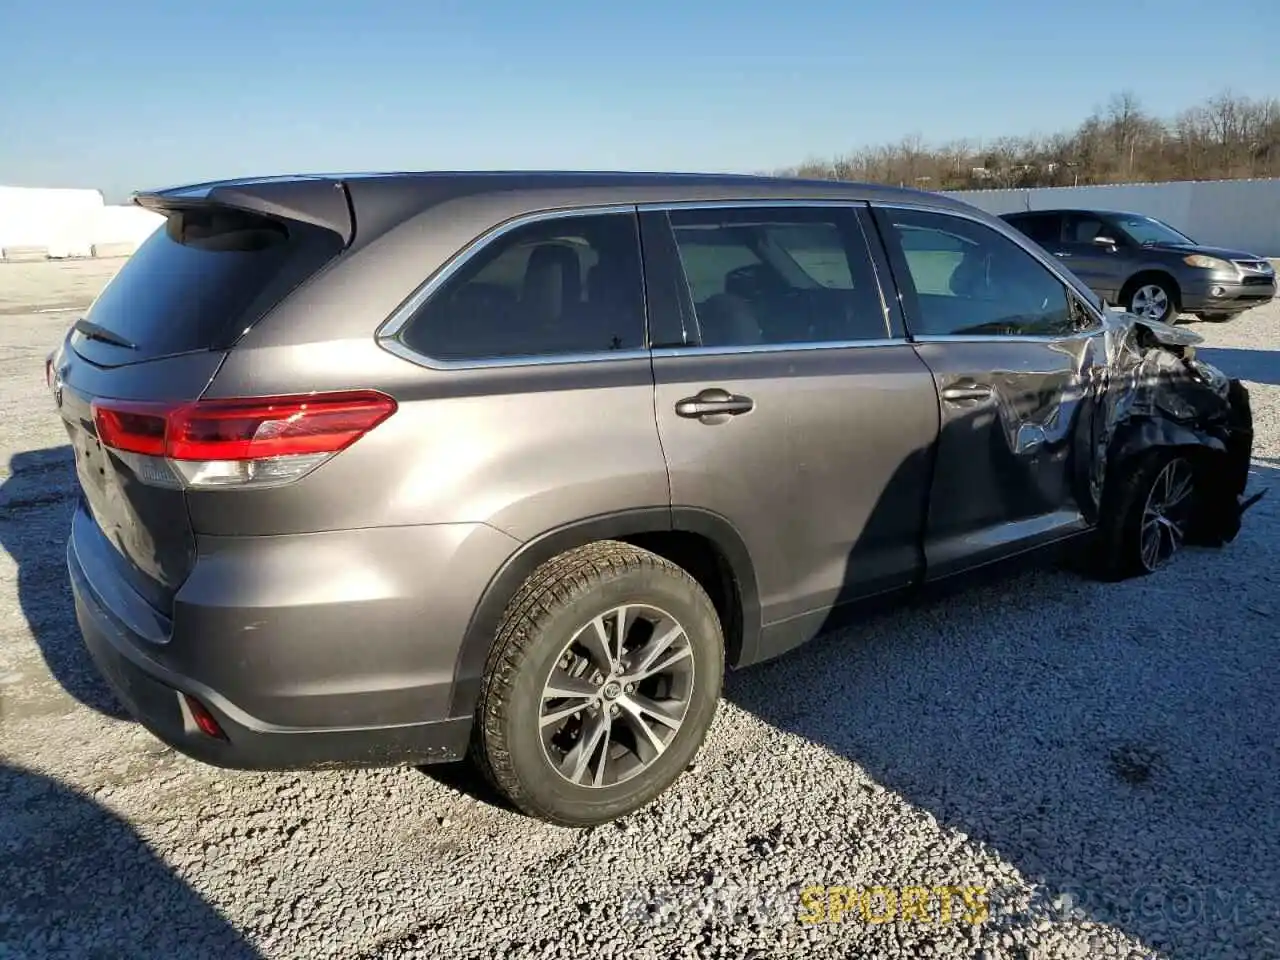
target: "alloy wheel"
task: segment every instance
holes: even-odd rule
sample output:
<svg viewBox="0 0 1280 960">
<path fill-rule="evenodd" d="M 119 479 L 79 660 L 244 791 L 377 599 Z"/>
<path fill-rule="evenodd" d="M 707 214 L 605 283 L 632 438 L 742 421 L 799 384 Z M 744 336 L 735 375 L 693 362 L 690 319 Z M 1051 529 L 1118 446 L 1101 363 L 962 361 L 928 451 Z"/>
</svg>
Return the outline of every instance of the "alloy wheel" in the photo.
<svg viewBox="0 0 1280 960">
<path fill-rule="evenodd" d="M 671 615 L 653 606 L 634 604 L 614 607 L 579 628 L 562 650 L 543 686 L 539 722 L 545 757 L 559 775 L 577 786 L 597 788 L 617 785 L 644 771 L 661 756 L 677 736 L 690 705 L 694 681 L 693 651 L 685 628 Z"/>
<path fill-rule="evenodd" d="M 1147 571 L 1153 571 L 1167 562 L 1180 548 L 1184 541 L 1192 507 L 1195 482 L 1190 464 L 1184 458 L 1178 457 L 1169 461 L 1157 475 L 1145 502 L 1142 519 L 1140 546 L 1142 564 Z"/>
<path fill-rule="evenodd" d="M 1163 288 L 1155 284 L 1149 284 L 1136 289 L 1131 301 L 1131 312 L 1146 319 L 1157 320 L 1162 320 L 1169 311 L 1170 306 L 1168 294 Z"/>
</svg>

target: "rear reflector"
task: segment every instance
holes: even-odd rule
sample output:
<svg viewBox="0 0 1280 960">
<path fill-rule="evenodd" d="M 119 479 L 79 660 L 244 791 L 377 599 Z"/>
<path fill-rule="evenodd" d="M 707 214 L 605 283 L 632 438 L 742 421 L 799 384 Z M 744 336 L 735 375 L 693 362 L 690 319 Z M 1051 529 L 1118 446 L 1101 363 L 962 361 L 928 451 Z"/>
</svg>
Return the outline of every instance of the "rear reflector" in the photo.
<svg viewBox="0 0 1280 960">
<path fill-rule="evenodd" d="M 397 408 L 395 399 L 375 391 L 349 391 L 334 393 L 239 399 L 211 399 L 173 405 L 96 399 L 91 408 L 100 443 L 120 453 L 160 459 L 159 463 L 136 462 L 135 471 L 144 482 L 190 486 L 266 485 L 294 481 L 351 444 L 393 414 Z"/>
<path fill-rule="evenodd" d="M 228 738 L 212 714 L 200 701 L 188 694 L 181 694 L 186 707 L 186 710 L 197 729 L 207 737 L 226 741 Z"/>
</svg>

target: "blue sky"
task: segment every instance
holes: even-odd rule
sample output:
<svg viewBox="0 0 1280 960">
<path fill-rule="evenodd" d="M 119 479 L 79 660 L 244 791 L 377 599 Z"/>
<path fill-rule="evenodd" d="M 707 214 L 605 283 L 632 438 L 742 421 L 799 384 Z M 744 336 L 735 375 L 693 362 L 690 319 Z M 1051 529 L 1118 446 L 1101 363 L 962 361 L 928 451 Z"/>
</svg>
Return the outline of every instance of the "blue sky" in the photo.
<svg viewBox="0 0 1280 960">
<path fill-rule="evenodd" d="M 559 168 L 763 170 L 920 133 L 927 141 L 1052 131 L 1072 127 L 1117 90 L 1132 89 L 1149 110 L 1165 116 L 1225 89 L 1255 97 L 1280 95 L 1280 58 L 1274 51 L 1275 14 L 1264 0 L 1233 0 L 1224 19 L 1203 2 L 989 0 L 880 3 L 765 0 L 595 0 L 344 0 L 106 2 L 1 0 L 0 19 L 0 184 L 100 187 L 113 200 L 147 186 L 252 173 L 366 169 Z"/>
</svg>

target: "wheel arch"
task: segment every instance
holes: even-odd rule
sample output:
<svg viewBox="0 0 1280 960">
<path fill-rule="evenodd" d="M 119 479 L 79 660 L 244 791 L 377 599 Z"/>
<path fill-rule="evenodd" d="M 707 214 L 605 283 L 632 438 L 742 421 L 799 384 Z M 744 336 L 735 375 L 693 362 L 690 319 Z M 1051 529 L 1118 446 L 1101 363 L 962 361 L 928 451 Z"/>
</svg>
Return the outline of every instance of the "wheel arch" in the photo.
<svg viewBox="0 0 1280 960">
<path fill-rule="evenodd" d="M 1126 470 L 1143 455 L 1156 450 L 1177 451 L 1187 456 L 1199 470 L 1210 464 L 1224 462 L 1228 455 L 1228 448 L 1222 439 L 1190 426 L 1158 417 L 1144 417 L 1128 422 L 1113 439 L 1105 463 L 1104 485 L 1109 487 L 1114 479 L 1122 477 Z"/>
<path fill-rule="evenodd" d="M 1160 448 L 1186 448 L 1190 450 L 1226 453 L 1226 447 L 1222 440 L 1207 433 L 1160 417 L 1144 418 L 1129 421 L 1113 439 L 1108 457 L 1107 470 L 1111 471 L 1137 456 L 1150 450 Z"/>
<path fill-rule="evenodd" d="M 1182 292 L 1180 284 L 1172 272 L 1160 267 L 1145 267 L 1132 275 L 1125 281 L 1118 294 L 1121 305 L 1127 309 L 1134 290 L 1145 282 L 1160 282 L 1166 284 L 1174 300 L 1175 309 L 1180 310 L 1182 306 Z"/>
<path fill-rule="evenodd" d="M 1152 417 L 1129 424 L 1124 432 L 1116 437 L 1106 462 L 1104 481 L 1104 498 L 1109 499 L 1107 492 L 1116 486 L 1144 455 L 1157 451 L 1183 456 L 1189 461 L 1196 476 L 1201 503 L 1198 530 L 1193 541 L 1202 544 L 1228 542 L 1238 533 L 1243 512 L 1248 507 L 1240 502 L 1247 485 L 1249 461 L 1249 442 L 1242 448 L 1233 437 L 1224 438 L 1191 426 Z"/>
<path fill-rule="evenodd" d="M 693 507 L 658 507 L 629 510 L 592 517 L 555 527 L 525 542 L 512 554 L 490 580 L 473 611 L 455 663 L 450 717 L 471 715 L 479 697 L 484 666 L 505 609 L 520 586 L 539 565 L 568 550 L 602 540 L 619 540 L 652 551 L 685 568 L 707 591 L 721 616 L 726 645 L 726 664 L 734 666 L 753 652 L 759 641 L 761 623 L 760 604 L 754 566 L 744 542 L 732 524 L 719 514 Z"/>
</svg>

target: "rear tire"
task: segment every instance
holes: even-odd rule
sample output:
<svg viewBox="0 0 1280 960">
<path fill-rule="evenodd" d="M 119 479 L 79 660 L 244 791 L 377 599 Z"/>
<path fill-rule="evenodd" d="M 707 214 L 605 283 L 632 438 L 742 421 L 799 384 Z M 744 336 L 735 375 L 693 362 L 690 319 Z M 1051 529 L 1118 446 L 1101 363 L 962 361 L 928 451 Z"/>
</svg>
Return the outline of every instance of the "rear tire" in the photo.
<svg viewBox="0 0 1280 960">
<path fill-rule="evenodd" d="M 1089 570 L 1101 580 L 1116 581 L 1149 574 L 1165 565 L 1181 548 L 1196 524 L 1198 505 L 1196 468 L 1188 458 L 1176 450 L 1157 449 L 1119 464 L 1119 473 L 1108 480 L 1094 541 Z"/>
<path fill-rule="evenodd" d="M 665 791 L 688 766 L 702 744 L 717 707 L 724 670 L 724 646 L 719 618 L 707 594 L 685 570 L 654 554 L 622 542 L 602 541 L 569 551 L 541 565 L 520 588 L 507 607 L 486 667 L 471 750 L 472 758 L 496 789 L 518 809 L 535 818 L 566 826 L 595 826 L 634 812 Z"/>
<path fill-rule="evenodd" d="M 1233 313 L 1202 313 L 1197 315 L 1198 319 L 1206 322 L 1221 323 L 1234 319 L 1237 314 Z"/>
</svg>

